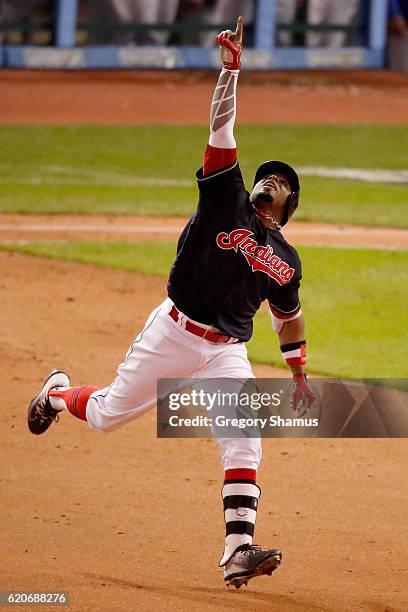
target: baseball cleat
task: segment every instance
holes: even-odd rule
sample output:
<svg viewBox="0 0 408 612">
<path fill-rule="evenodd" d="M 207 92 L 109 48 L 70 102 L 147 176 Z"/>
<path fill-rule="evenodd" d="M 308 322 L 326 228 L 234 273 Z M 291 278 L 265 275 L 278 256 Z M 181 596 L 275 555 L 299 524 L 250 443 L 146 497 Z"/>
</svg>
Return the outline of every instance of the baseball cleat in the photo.
<svg viewBox="0 0 408 612">
<path fill-rule="evenodd" d="M 34 434 L 39 435 L 45 432 L 53 422 L 59 420 L 58 413 L 61 411 L 53 409 L 50 403 L 48 394 L 50 390 L 56 387 L 70 387 L 70 379 L 66 373 L 54 369 L 50 373 L 37 397 L 32 400 L 28 409 L 28 413 L 27 418 L 29 430 Z"/>
<path fill-rule="evenodd" d="M 271 575 L 273 571 L 279 567 L 282 559 L 282 554 L 280 550 L 274 549 L 262 551 L 260 547 L 256 545 L 245 544 L 237 548 L 234 554 L 224 569 L 224 580 L 227 586 L 235 586 L 238 590 L 242 585 L 246 585 L 250 579 L 263 575 Z"/>
</svg>

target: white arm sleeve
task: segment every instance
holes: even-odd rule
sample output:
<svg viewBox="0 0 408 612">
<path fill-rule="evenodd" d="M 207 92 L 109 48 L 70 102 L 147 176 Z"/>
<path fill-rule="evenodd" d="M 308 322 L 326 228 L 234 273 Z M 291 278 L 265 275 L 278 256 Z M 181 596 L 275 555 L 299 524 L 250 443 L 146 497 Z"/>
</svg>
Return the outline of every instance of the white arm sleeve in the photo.
<svg viewBox="0 0 408 612">
<path fill-rule="evenodd" d="M 272 327 L 275 333 L 279 334 L 284 324 L 289 321 L 292 321 L 298 318 L 302 315 L 302 311 L 300 308 L 292 317 L 286 318 L 281 319 L 274 315 L 271 310 L 269 310 L 270 316 L 271 314 L 272 323 Z"/>
<path fill-rule="evenodd" d="M 227 70 L 223 68 L 220 74 L 219 79 L 214 94 L 211 107 L 209 144 L 214 147 L 219 148 L 236 148 L 236 143 L 233 132 L 236 115 L 236 88 L 239 74 L 239 70 Z"/>
</svg>

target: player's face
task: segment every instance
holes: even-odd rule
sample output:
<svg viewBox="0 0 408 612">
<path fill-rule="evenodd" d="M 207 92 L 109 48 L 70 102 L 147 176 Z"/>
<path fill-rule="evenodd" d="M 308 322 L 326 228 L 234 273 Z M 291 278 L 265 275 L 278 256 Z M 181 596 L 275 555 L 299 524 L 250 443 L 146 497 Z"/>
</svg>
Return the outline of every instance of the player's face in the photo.
<svg viewBox="0 0 408 612">
<path fill-rule="evenodd" d="M 250 197 L 252 203 L 253 202 L 257 201 L 260 202 L 274 204 L 279 208 L 283 208 L 289 195 L 291 194 L 291 190 L 289 182 L 285 176 L 276 172 L 275 174 L 271 174 L 264 177 L 255 185 Z"/>
</svg>

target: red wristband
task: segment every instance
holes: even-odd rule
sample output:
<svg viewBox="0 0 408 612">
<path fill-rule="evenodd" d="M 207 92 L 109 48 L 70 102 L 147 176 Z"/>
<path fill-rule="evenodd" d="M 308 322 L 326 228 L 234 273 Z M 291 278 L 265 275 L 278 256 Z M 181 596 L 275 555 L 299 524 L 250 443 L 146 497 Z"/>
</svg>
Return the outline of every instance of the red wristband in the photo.
<svg viewBox="0 0 408 612">
<path fill-rule="evenodd" d="M 306 341 L 302 339 L 302 341 L 281 345 L 281 351 L 286 362 L 289 366 L 294 365 L 306 365 L 307 360 L 306 355 Z"/>
</svg>

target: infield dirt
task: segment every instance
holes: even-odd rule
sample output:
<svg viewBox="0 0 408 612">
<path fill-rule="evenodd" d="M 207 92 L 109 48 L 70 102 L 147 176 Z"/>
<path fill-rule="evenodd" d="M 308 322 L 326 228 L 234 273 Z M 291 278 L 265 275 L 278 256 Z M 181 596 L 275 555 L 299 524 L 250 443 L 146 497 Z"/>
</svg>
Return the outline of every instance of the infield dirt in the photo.
<svg viewBox="0 0 408 612">
<path fill-rule="evenodd" d="M 215 442 L 203 440 L 157 440 L 155 410 L 109 436 L 89 431 L 86 424 L 66 415 L 43 436 L 34 438 L 25 427 L 26 408 L 52 366 L 66 368 L 75 384 L 109 385 L 133 337 L 138 333 L 148 313 L 165 295 L 165 282 L 158 278 L 1 252 L 0 314 L 3 325 L 0 358 L 2 377 L 1 407 L 3 504 L 0 513 L 3 528 L 1 574 L 1 589 L 70 591 L 70 610 L 168 610 L 383 611 L 406 610 L 408 598 L 408 555 L 406 534 L 408 500 L 406 458 L 407 440 L 266 440 L 258 481 L 263 488 L 256 537 L 259 544 L 283 548 L 283 566 L 270 578 L 255 579 L 246 590 L 225 592 L 218 562 L 223 547 L 223 520 L 220 496 L 222 474 Z M 92 107 L 98 122 L 114 121 L 124 95 L 119 83 L 123 77 L 130 92 L 135 74 L 127 85 L 126 75 L 117 75 L 103 91 L 96 85 L 101 77 L 84 73 L 79 87 L 76 76 L 32 73 L 0 74 L 1 88 L 14 84 L 14 94 L 1 95 L 2 122 L 34 122 L 89 121 Z M 384 104 L 407 104 L 396 92 L 407 85 L 398 81 L 398 85 L 378 87 L 381 104 L 371 103 L 371 93 L 357 113 L 378 124 Z M 195 82 L 196 87 L 173 84 L 166 91 L 167 98 L 173 86 L 180 110 L 180 94 L 190 101 L 193 88 L 201 98 L 205 87 L 205 123 L 207 119 L 208 86 Z M 159 75 L 155 75 L 155 101 L 164 96 Z M 333 108 L 338 95 L 331 92 L 332 118 L 347 117 Z M 266 368 L 255 368 L 256 374 L 266 376 L 278 373 Z M 314 94 L 303 108 L 316 107 Z M 65 116 L 55 114 L 57 107 L 68 110 Z M 182 114 L 179 121 L 191 120 L 191 115 Z M 316 108 L 321 123 L 323 108 Z M 291 83 L 285 91 L 291 96 Z"/>
<path fill-rule="evenodd" d="M 107 241 L 118 240 L 176 240 L 187 222 L 187 218 L 173 217 L 138 217 L 114 215 L 87 215 L 86 217 L 78 215 L 26 215 L 0 214 L 0 241 L 79 240 Z M 408 229 L 371 227 L 291 221 L 283 230 L 285 238 L 293 245 L 327 246 L 388 249 L 408 249 Z"/>
<path fill-rule="evenodd" d="M 47 124 L 59 125 L 64 124 L 208 124 L 209 98 L 214 82 L 214 72 L 110 71 L 89 72 L 85 71 L 28 71 L 2 70 L 0 74 L 0 123 Z M 282 73 L 241 73 L 238 100 L 238 118 L 241 123 L 264 124 L 274 123 L 317 124 L 406 124 L 408 120 L 407 103 L 408 77 L 383 71 L 318 72 L 307 71 Z"/>
</svg>

